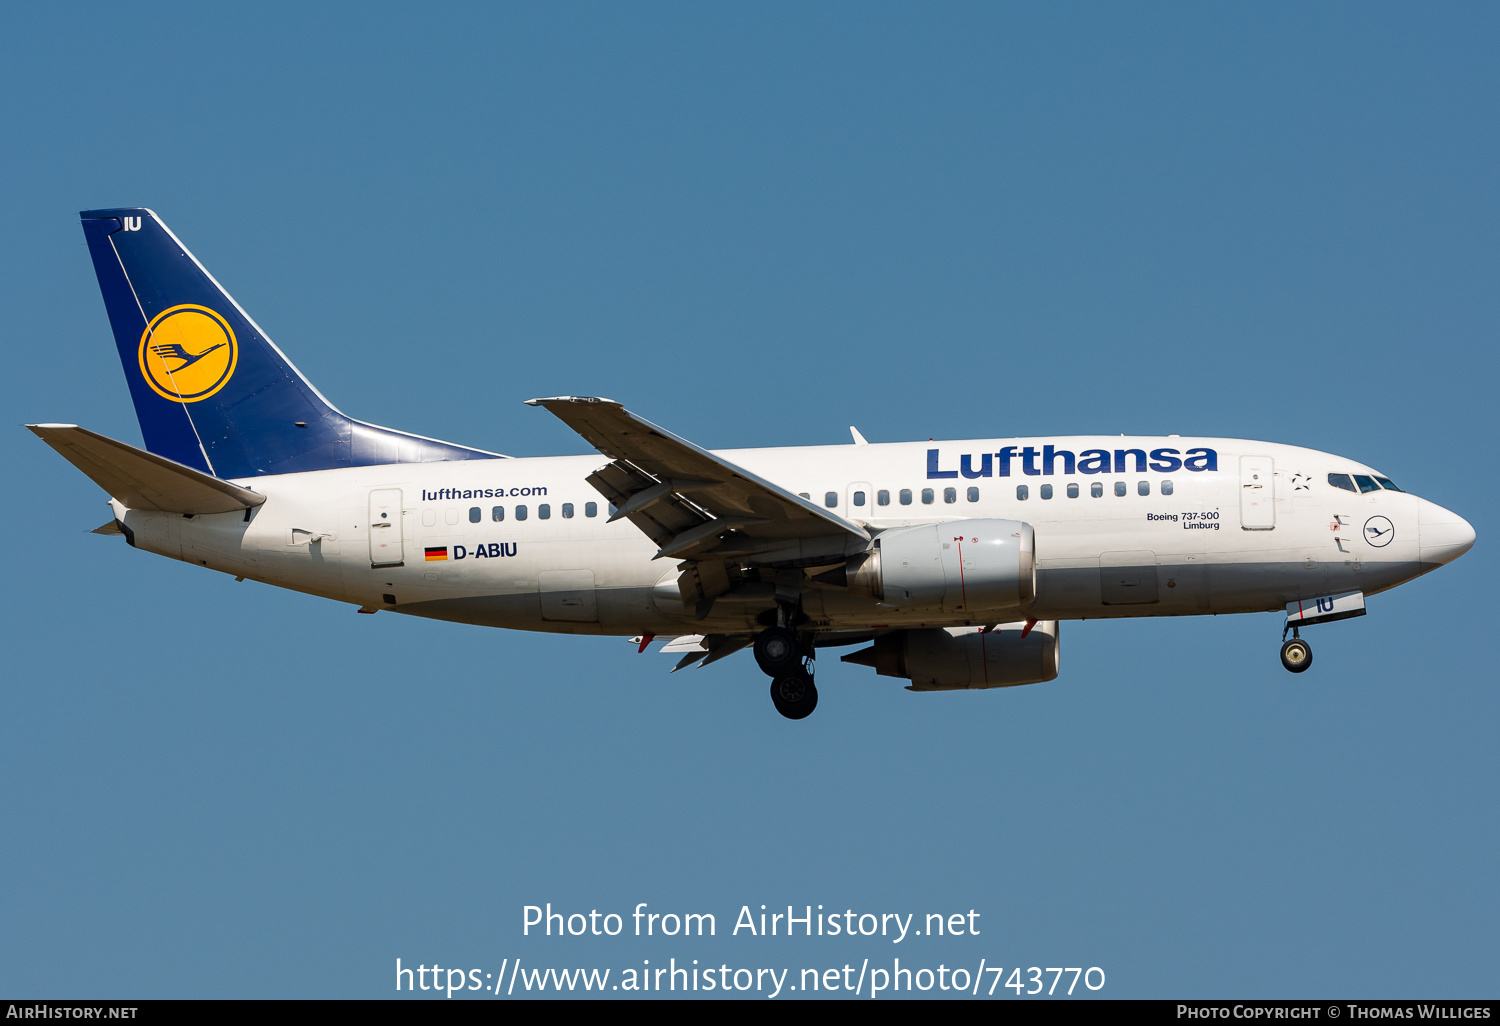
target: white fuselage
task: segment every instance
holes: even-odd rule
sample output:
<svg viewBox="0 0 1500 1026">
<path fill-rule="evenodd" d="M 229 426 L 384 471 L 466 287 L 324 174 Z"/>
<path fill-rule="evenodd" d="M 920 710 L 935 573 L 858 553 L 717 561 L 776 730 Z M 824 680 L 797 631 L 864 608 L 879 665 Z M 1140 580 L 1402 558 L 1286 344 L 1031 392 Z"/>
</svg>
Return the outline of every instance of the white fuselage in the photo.
<svg viewBox="0 0 1500 1026">
<path fill-rule="evenodd" d="M 1464 521 L 1418 496 L 1391 490 L 1353 492 L 1330 486 L 1329 473 L 1375 475 L 1372 469 L 1335 455 L 1287 445 L 1230 439 L 1093 436 L 728 450 L 716 454 L 871 530 L 977 518 L 1023 520 L 1035 529 L 1036 599 L 1025 615 L 1041 620 L 1241 612 L 1281 609 L 1289 602 L 1342 592 L 1377 593 L 1456 557 L 1443 526 Z M 239 482 L 267 497 L 254 511 L 192 516 L 116 509 L 136 546 L 194 564 L 363 607 L 515 629 L 628 635 L 753 630 L 760 607 L 720 600 L 703 621 L 682 605 L 677 588 L 678 566 L 627 520 L 608 523 L 609 507 L 584 479 L 604 462 L 600 455 L 387 465 L 253 478 Z M 839 587 L 808 584 L 801 605 L 814 627 L 829 631 L 986 623 L 983 610 L 945 619 L 930 612 L 901 613 Z M 1213 452 L 1191 469 L 1154 453 Z M 1086 471 L 1082 452 L 1109 452 Z"/>
</svg>

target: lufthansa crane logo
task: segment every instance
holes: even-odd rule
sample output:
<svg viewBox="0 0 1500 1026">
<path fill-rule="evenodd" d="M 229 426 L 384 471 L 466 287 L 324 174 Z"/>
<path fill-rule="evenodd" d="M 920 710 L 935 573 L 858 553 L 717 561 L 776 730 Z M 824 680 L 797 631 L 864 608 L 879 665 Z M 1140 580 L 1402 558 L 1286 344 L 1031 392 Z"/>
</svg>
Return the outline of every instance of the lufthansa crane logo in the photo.
<svg viewBox="0 0 1500 1026">
<path fill-rule="evenodd" d="M 1374 547 L 1383 547 L 1391 541 L 1394 535 L 1394 529 L 1390 520 L 1383 516 L 1373 516 L 1364 524 L 1364 533 L 1366 541 Z"/>
<path fill-rule="evenodd" d="M 237 365 L 238 347 L 232 327 L 221 315 L 203 306 L 184 304 L 165 309 L 152 320 L 142 335 L 139 350 L 139 366 L 146 381 L 156 393 L 171 401 L 185 403 L 200 401 L 213 395 L 228 382 Z"/>
</svg>

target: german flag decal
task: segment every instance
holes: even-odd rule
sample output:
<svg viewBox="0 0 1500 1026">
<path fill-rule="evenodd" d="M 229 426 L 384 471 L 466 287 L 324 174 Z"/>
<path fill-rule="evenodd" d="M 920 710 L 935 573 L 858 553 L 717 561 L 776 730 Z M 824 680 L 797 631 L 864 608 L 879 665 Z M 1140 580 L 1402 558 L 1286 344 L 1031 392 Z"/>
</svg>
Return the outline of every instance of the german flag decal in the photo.
<svg viewBox="0 0 1500 1026">
<path fill-rule="evenodd" d="M 448 549 L 445 545 L 438 547 L 425 547 L 425 561 L 446 561 L 448 558 Z"/>
</svg>

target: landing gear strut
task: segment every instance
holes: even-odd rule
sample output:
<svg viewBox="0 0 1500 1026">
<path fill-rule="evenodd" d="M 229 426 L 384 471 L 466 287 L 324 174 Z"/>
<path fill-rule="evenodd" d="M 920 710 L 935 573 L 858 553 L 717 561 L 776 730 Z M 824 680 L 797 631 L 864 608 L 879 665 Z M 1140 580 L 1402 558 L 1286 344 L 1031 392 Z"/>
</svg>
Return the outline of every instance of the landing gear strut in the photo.
<svg viewBox="0 0 1500 1026">
<path fill-rule="evenodd" d="M 782 606 L 778 611 L 778 623 L 763 630 L 753 641 L 753 652 L 760 669 L 772 678 L 770 691 L 773 704 L 779 713 L 790 719 L 801 719 L 811 714 L 817 704 L 818 693 L 813 680 L 811 652 L 804 652 L 796 633 L 791 627 L 792 611 Z"/>
<path fill-rule="evenodd" d="M 1306 641 L 1301 639 L 1299 634 L 1294 626 L 1292 639 L 1284 641 L 1280 654 L 1282 664 L 1289 672 L 1300 673 L 1306 670 L 1311 664 L 1313 656 L 1312 649 Z"/>
</svg>

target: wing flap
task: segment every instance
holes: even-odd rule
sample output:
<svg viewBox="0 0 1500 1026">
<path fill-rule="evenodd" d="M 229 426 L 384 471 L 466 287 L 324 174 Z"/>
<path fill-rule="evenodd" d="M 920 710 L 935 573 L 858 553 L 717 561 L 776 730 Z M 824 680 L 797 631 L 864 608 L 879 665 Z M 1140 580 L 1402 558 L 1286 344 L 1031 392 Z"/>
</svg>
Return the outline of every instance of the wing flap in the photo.
<svg viewBox="0 0 1500 1026">
<path fill-rule="evenodd" d="M 612 519 L 622 516 L 627 519 L 659 546 L 664 546 L 677 536 L 713 520 L 709 513 L 683 497 L 670 491 L 670 482 L 661 482 L 624 461 L 615 461 L 595 472 L 585 480 L 604 496 L 617 509 Z M 648 493 L 654 493 L 647 502 L 637 500 L 648 497 Z"/>
<path fill-rule="evenodd" d="M 118 501 L 133 509 L 191 514 L 230 512 L 254 507 L 266 501 L 264 496 L 179 463 L 71 424 L 27 425 L 29 429 Z"/>
</svg>

